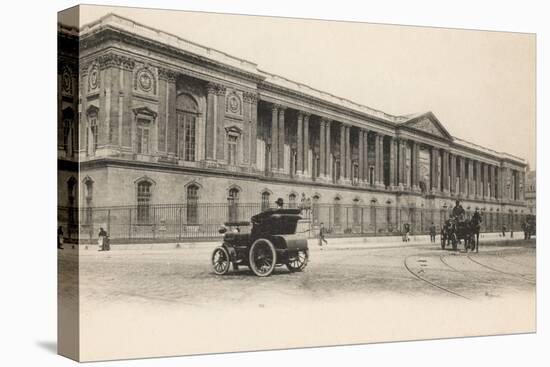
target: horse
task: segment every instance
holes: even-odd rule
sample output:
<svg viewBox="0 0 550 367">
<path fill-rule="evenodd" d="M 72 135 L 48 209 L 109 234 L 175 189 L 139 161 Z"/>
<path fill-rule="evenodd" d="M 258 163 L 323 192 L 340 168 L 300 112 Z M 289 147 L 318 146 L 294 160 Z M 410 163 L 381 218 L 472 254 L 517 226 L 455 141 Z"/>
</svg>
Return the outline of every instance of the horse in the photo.
<svg viewBox="0 0 550 367">
<path fill-rule="evenodd" d="M 479 249 L 479 238 L 481 226 L 481 218 L 478 214 L 478 216 L 474 215 L 469 221 L 470 243 L 470 247 L 473 252 L 474 248 L 476 252 L 477 253 Z"/>
</svg>

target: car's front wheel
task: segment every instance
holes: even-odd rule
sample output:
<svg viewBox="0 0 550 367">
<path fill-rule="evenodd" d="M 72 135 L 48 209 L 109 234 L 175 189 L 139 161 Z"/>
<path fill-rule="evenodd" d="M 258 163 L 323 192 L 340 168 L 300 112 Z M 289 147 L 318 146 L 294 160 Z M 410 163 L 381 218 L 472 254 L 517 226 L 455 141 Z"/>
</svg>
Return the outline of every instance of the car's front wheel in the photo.
<svg viewBox="0 0 550 367">
<path fill-rule="evenodd" d="M 229 255 L 227 251 L 224 247 L 220 246 L 215 249 L 212 254 L 212 264 L 214 272 L 218 275 L 222 275 L 226 274 L 229 270 L 230 266 L 230 260 Z"/>
</svg>

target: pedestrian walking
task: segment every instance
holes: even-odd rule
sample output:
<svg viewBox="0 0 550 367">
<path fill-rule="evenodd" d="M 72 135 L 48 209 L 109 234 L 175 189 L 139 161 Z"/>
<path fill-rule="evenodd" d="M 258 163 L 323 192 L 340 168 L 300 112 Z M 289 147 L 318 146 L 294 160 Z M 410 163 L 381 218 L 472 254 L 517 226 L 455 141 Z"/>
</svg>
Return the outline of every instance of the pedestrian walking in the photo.
<svg viewBox="0 0 550 367">
<path fill-rule="evenodd" d="M 102 228 L 104 227 L 100 227 L 100 230 L 98 234 L 98 251 L 105 251 L 109 250 L 108 240 L 108 236 L 107 232 Z"/>
<path fill-rule="evenodd" d="M 405 223 L 403 227 L 403 239 L 402 237 L 403 242 L 409 242 L 410 240 L 409 236 L 410 230 L 410 225 L 407 223 Z"/>
<path fill-rule="evenodd" d="M 502 237 L 506 237 L 506 227 L 504 224 L 502 227 Z"/>
<path fill-rule="evenodd" d="M 63 245 L 64 239 L 63 237 L 64 235 L 63 231 L 62 226 L 59 226 L 57 232 L 57 248 L 59 249 L 63 249 Z"/>
<path fill-rule="evenodd" d="M 318 243 L 322 250 L 323 248 L 323 243 L 324 241 L 325 245 L 328 245 L 328 242 L 325 237 L 326 230 L 323 222 L 320 223 L 319 232 L 319 239 Z"/>
<path fill-rule="evenodd" d="M 433 222 L 432 222 L 429 228 L 430 236 L 430 241 L 433 243 L 435 243 L 436 232 L 436 228 Z"/>
</svg>

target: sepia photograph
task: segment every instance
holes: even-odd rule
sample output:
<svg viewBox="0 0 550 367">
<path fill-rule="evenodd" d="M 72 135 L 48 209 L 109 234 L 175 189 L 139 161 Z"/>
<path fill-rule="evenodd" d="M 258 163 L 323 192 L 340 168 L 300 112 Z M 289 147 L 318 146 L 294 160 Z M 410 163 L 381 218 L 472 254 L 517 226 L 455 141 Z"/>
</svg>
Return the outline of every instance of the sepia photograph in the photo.
<svg viewBox="0 0 550 367">
<path fill-rule="evenodd" d="M 536 34 L 507 32 L 93 5 L 80 5 L 57 13 L 57 177 L 58 353 L 77 362 L 299 348 L 537 332 L 536 221 Z"/>
</svg>

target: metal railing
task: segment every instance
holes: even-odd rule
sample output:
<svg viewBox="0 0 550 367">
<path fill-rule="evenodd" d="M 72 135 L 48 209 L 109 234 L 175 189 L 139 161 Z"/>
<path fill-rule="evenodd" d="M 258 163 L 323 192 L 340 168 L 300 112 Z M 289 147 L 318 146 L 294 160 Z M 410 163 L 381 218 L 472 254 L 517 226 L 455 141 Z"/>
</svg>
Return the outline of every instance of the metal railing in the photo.
<svg viewBox="0 0 550 367">
<path fill-rule="evenodd" d="M 223 223 L 233 221 L 249 221 L 250 217 L 262 211 L 266 207 L 260 203 L 220 204 L 165 204 L 84 208 L 58 207 L 58 223 L 63 229 L 65 238 L 76 240 L 79 234 L 82 242 L 95 241 L 101 226 L 107 231 L 112 241 L 121 243 L 148 242 L 184 241 L 219 238 L 218 229 Z M 427 234 L 433 222 L 438 234 L 446 218 L 450 217 L 450 209 L 435 209 L 373 205 L 314 204 L 302 211 L 303 223 L 299 228 L 311 237 L 316 236 L 322 222 L 329 236 L 386 236 L 402 234 L 404 226 L 408 224 L 412 235 Z M 504 226 L 507 231 L 520 231 L 522 222 L 526 219 L 524 214 L 493 212 L 482 212 L 481 232 L 501 232 Z M 467 218 L 474 213 L 467 210 Z"/>
</svg>

